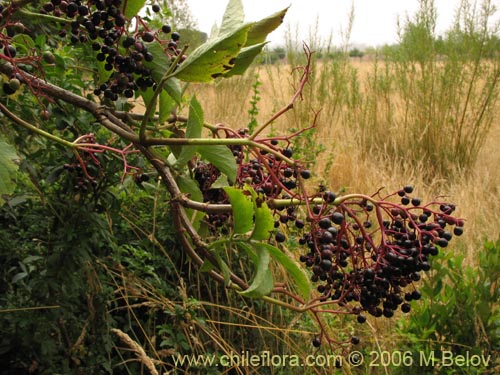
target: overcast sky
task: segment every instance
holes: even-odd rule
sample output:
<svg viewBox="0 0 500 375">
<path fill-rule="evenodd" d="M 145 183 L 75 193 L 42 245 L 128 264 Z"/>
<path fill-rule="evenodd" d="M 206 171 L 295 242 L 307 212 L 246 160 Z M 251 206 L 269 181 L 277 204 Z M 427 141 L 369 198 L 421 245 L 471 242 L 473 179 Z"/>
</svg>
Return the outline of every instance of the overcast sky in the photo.
<svg viewBox="0 0 500 375">
<path fill-rule="evenodd" d="M 290 6 L 284 24 L 269 36 L 268 40 L 274 45 L 283 43 L 285 32 L 287 28 L 294 31 L 298 30 L 298 38 L 305 41 L 309 40 L 309 35 L 317 20 L 319 33 L 324 41 L 331 33 L 334 44 L 341 45 L 341 31 L 346 29 L 348 22 L 348 14 L 354 2 L 355 16 L 350 42 L 354 44 L 377 46 L 397 42 L 397 18 L 405 19 L 406 15 L 412 15 L 418 8 L 419 0 L 242 0 L 247 21 L 252 21 L 260 19 L 286 7 Z M 219 24 L 227 4 L 228 0 L 187 0 L 200 30 L 209 33 L 214 23 Z M 434 0 L 438 12 L 437 31 L 440 35 L 451 26 L 459 0 Z M 500 0 L 493 0 L 493 4 L 500 8 Z M 479 4 L 483 0 L 477 0 Z"/>
</svg>

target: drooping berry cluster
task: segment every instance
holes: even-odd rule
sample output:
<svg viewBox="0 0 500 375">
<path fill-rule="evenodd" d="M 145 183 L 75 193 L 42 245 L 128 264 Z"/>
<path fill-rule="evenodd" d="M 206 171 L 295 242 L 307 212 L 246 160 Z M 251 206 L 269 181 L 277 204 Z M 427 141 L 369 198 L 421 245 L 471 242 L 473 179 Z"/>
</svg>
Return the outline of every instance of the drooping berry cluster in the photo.
<svg viewBox="0 0 500 375">
<path fill-rule="evenodd" d="M 422 206 L 420 199 L 408 197 L 413 190 L 412 186 L 407 186 L 396 193 L 373 202 L 355 197 L 342 201 L 337 205 L 329 206 L 324 204 L 313 207 L 314 214 L 312 218 L 311 231 L 300 237 L 300 243 L 306 246 L 309 251 L 301 256 L 301 260 L 312 269 L 312 281 L 321 283 L 318 287 L 322 302 L 330 299 L 358 315 L 358 321 L 365 322 L 365 317 L 361 313 L 365 311 L 376 317 L 392 317 L 396 309 L 400 308 L 404 312 L 410 312 L 409 301 L 420 299 L 420 292 L 413 286 L 413 282 L 420 280 L 420 271 L 428 271 L 430 267 L 429 258 L 438 253 L 438 247 L 446 247 L 454 235 L 462 235 L 464 222 L 451 216 L 455 208 L 452 204 L 435 203 Z M 392 203 L 391 198 L 398 195 L 402 196 L 401 203 Z M 453 234 L 447 230 L 449 226 L 454 226 Z"/>
<path fill-rule="evenodd" d="M 134 32 L 128 32 L 129 21 L 122 12 L 125 1 L 121 0 L 90 0 L 85 2 L 80 0 L 52 0 L 42 6 L 41 13 L 51 13 L 56 16 L 70 18 L 72 22 L 61 29 L 59 34 L 63 37 L 68 37 L 73 44 L 89 42 L 96 55 L 96 59 L 103 64 L 104 69 L 110 72 L 110 78 L 94 90 L 95 95 L 102 95 L 106 98 L 115 101 L 120 96 L 131 98 L 137 90 L 144 90 L 155 85 L 151 70 L 145 65 L 154 59 L 153 55 L 148 49 L 147 43 L 158 41 L 165 45 L 166 53 L 173 59 L 181 52 L 178 47 L 180 36 L 177 32 L 172 32 L 170 25 L 164 25 L 161 29 L 161 34 L 170 35 L 170 41 L 162 40 L 160 32 L 152 32 L 136 15 L 137 25 Z"/>
</svg>

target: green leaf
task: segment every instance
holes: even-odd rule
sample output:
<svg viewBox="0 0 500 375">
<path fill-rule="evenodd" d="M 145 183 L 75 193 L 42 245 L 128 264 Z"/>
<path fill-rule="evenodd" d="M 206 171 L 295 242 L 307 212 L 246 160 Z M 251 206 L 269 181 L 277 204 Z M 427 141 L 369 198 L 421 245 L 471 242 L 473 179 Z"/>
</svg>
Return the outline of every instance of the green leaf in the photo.
<svg viewBox="0 0 500 375">
<path fill-rule="evenodd" d="M 212 185 L 211 187 L 215 189 L 217 188 L 221 188 L 229 186 L 229 183 L 226 175 L 221 174 L 217 179 Z"/>
<path fill-rule="evenodd" d="M 231 32 L 236 29 L 243 24 L 244 20 L 244 12 L 243 5 L 241 0 L 229 0 L 228 4 L 224 13 L 222 21 L 221 26 L 218 32 L 218 35 L 222 35 Z"/>
<path fill-rule="evenodd" d="M 203 195 L 201 191 L 197 182 L 188 176 L 183 175 L 179 175 L 176 179 L 178 186 L 182 193 L 188 194 L 188 197 L 192 200 L 199 202 L 203 202 Z M 186 209 L 186 213 L 195 229 L 198 230 L 200 226 L 200 222 L 205 215 L 204 212 L 199 211 L 191 209 Z"/>
<path fill-rule="evenodd" d="M 199 187 L 198 182 L 194 180 L 188 176 L 183 175 L 179 175 L 176 179 L 178 185 L 181 192 L 188 194 L 190 199 L 195 201 L 202 202 L 203 200 L 203 195 Z"/>
<path fill-rule="evenodd" d="M 202 131 L 203 127 L 204 119 L 203 111 L 199 102 L 197 101 L 196 96 L 193 96 L 190 102 L 189 113 L 187 124 L 186 133 L 186 138 L 192 139 L 193 138 L 200 138 Z M 181 167 L 185 165 L 194 155 L 196 152 L 196 146 L 183 146 L 180 154 L 177 159 L 176 166 Z"/>
<path fill-rule="evenodd" d="M 259 241 L 260 240 L 266 240 L 270 237 L 270 233 L 274 228 L 274 220 L 273 215 L 266 202 L 260 199 L 254 190 L 252 193 L 252 200 L 254 205 L 255 217 L 255 225 L 253 231 L 251 235 L 251 239 Z"/>
<path fill-rule="evenodd" d="M 250 239 L 257 240 L 266 240 L 270 237 L 270 233 L 274 227 L 274 219 L 271 211 L 265 202 L 259 207 L 255 207 L 255 226 Z"/>
<path fill-rule="evenodd" d="M 306 301 L 309 297 L 311 289 L 308 277 L 306 275 L 296 262 L 284 253 L 279 249 L 271 245 L 264 243 L 257 242 L 253 242 L 253 246 L 257 248 L 261 247 L 266 249 L 273 258 L 284 267 L 284 268 L 289 274 L 295 283 L 299 293 Z"/>
<path fill-rule="evenodd" d="M 156 82 L 160 82 L 169 69 L 171 62 L 169 58 L 165 52 L 164 47 L 157 42 L 147 43 L 148 50 L 153 56 L 153 60 L 149 62 L 144 62 L 144 65 L 151 70 L 152 76 Z M 163 89 L 175 100 L 176 104 L 180 104 L 182 99 L 182 92 L 179 80 L 172 77 L 165 82 Z"/>
<path fill-rule="evenodd" d="M 214 269 L 214 265 L 210 262 L 211 261 L 205 260 L 199 269 L 199 272 L 209 272 L 213 270 Z"/>
<path fill-rule="evenodd" d="M 173 99 L 166 91 L 162 91 L 160 95 L 159 104 L 159 123 L 161 124 L 165 122 L 169 118 L 172 111 L 175 105 L 175 101 Z"/>
<path fill-rule="evenodd" d="M 209 145 L 205 146 L 197 146 L 197 151 L 203 158 L 211 163 L 217 167 L 227 177 L 230 182 L 234 182 L 236 180 L 237 170 L 237 165 L 234 157 L 231 151 L 227 146 L 221 145 L 216 145 L 214 146 Z"/>
<path fill-rule="evenodd" d="M 242 75 L 247 69 L 251 64 L 257 55 L 261 54 L 263 47 L 268 43 L 266 42 L 258 44 L 243 48 L 236 58 L 235 63 L 233 68 L 225 73 L 223 77 L 230 77 L 236 75 Z"/>
<path fill-rule="evenodd" d="M 227 187 L 223 189 L 229 197 L 233 213 L 233 229 L 235 234 L 244 234 L 252 230 L 254 213 L 253 208 L 253 204 L 249 197 L 245 195 L 242 190 L 231 187 Z"/>
<path fill-rule="evenodd" d="M 2 195 L 6 194 L 10 194 L 15 190 L 15 185 L 14 180 L 18 166 L 15 161 L 19 159 L 13 146 L 0 139 L 0 204 L 3 204 L 4 202 Z"/>
<path fill-rule="evenodd" d="M 138 15 L 139 11 L 144 7 L 145 1 L 146 0 L 128 0 L 124 2 L 124 7 L 122 11 L 126 18 L 130 19 Z"/>
<path fill-rule="evenodd" d="M 165 82 L 164 89 L 177 104 L 180 104 L 182 99 L 182 91 L 179 80 L 173 77 L 171 78 L 170 78 Z"/>
<path fill-rule="evenodd" d="M 251 283 L 248 289 L 244 291 L 240 292 L 240 294 L 247 297 L 256 298 L 260 298 L 267 295 L 271 292 L 274 287 L 274 282 L 273 278 L 272 273 L 269 267 L 270 257 L 268 250 L 265 247 L 255 246 L 255 253 L 257 257 L 257 261 L 254 265 L 254 275 Z"/>
<path fill-rule="evenodd" d="M 289 8 L 286 8 L 268 17 L 254 23 L 248 33 L 247 40 L 245 46 L 249 46 L 265 42 L 267 35 L 273 31 L 282 24 L 284 18 Z"/>
<path fill-rule="evenodd" d="M 244 24 L 235 30 L 208 41 L 191 53 L 175 72 L 177 78 L 187 82 L 209 82 L 222 75 L 233 67 L 235 60 L 241 49 L 245 45 L 248 31 L 253 24 Z"/>
<path fill-rule="evenodd" d="M 224 278 L 225 286 L 229 285 L 230 279 L 230 274 L 231 272 L 229 267 L 224 261 L 218 252 L 214 252 L 214 256 L 217 262 L 217 264 Z"/>
</svg>

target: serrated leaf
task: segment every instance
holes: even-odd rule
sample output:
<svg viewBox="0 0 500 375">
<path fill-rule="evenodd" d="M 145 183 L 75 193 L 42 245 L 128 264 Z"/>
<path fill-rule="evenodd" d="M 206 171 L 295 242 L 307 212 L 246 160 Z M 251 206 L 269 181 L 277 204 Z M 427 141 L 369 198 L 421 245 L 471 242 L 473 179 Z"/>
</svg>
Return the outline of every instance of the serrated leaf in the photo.
<svg viewBox="0 0 500 375">
<path fill-rule="evenodd" d="M 127 19 L 130 19 L 138 15 L 139 11 L 144 7 L 145 1 L 146 0 L 128 0 L 124 2 L 124 7 L 122 10 L 123 13 Z"/>
<path fill-rule="evenodd" d="M 286 8 L 272 15 L 254 23 L 248 33 L 247 40 L 245 46 L 249 46 L 265 42 L 267 35 L 273 31 L 282 24 L 284 18 L 289 8 Z"/>
<path fill-rule="evenodd" d="M 14 181 L 18 165 L 14 162 L 19 159 L 13 146 L 0 139 L 0 204 L 3 204 L 4 202 L 2 195 L 6 194 L 10 194 L 14 191 L 15 187 Z"/>
<path fill-rule="evenodd" d="M 251 237 L 251 239 L 259 241 L 260 240 L 266 240 L 270 237 L 270 233 L 274 228 L 274 219 L 273 215 L 271 211 L 265 202 L 262 202 L 260 205 L 256 203 L 255 209 L 255 225 Z"/>
<path fill-rule="evenodd" d="M 249 197 L 244 194 L 242 190 L 231 187 L 225 187 L 224 190 L 228 196 L 231 204 L 233 215 L 233 229 L 235 234 L 244 234 L 252 230 L 253 226 L 253 219 L 254 215 L 253 208 L 253 204 Z"/>
<path fill-rule="evenodd" d="M 210 82 L 219 77 L 232 68 L 234 64 L 235 60 L 241 49 L 245 45 L 248 31 L 253 24 L 245 24 L 230 32 L 226 33 L 206 42 L 191 53 L 175 72 L 175 77 L 187 82 Z"/>
<path fill-rule="evenodd" d="M 229 0 L 229 1 L 224 13 L 220 29 L 219 28 L 218 34 L 221 35 L 228 33 L 234 30 L 243 24 L 244 20 L 244 12 L 243 5 L 241 0 Z"/>
<path fill-rule="evenodd" d="M 254 241 L 253 246 L 257 248 L 261 247 L 266 249 L 267 251 L 277 262 L 281 264 L 291 277 L 295 284 L 300 295 L 306 300 L 309 298 L 310 293 L 311 289 L 308 277 L 306 275 L 296 262 L 284 253 L 279 249 L 271 245 L 265 243 L 255 242 Z"/>
<path fill-rule="evenodd" d="M 248 47 L 243 48 L 238 55 L 235 60 L 234 67 L 230 70 L 225 73 L 223 77 L 230 77 L 236 75 L 242 75 L 247 69 L 251 64 L 255 58 L 257 56 L 261 53 L 263 48 L 267 43 L 268 42 L 262 43 Z"/>
<path fill-rule="evenodd" d="M 227 146 L 221 145 L 217 145 L 213 146 L 209 145 L 207 146 L 197 146 L 197 151 L 202 157 L 204 159 L 208 161 L 217 167 L 227 177 L 230 182 L 234 182 L 236 180 L 237 170 L 237 165 L 234 157 L 231 151 Z"/>
<path fill-rule="evenodd" d="M 244 188 L 250 193 L 252 200 L 254 213 L 255 215 L 254 217 L 255 225 L 250 238 L 251 239 L 259 241 L 268 239 L 270 235 L 270 231 L 274 230 L 274 218 L 272 213 L 263 198 L 262 199 L 259 195 L 251 186 L 248 185 Z"/>
<path fill-rule="evenodd" d="M 272 291 L 274 287 L 274 282 L 272 273 L 269 267 L 270 257 L 269 253 L 265 247 L 255 246 L 255 253 L 257 257 L 257 261 L 254 265 L 254 274 L 249 288 L 244 291 L 240 292 L 240 294 L 247 297 L 256 298 L 261 298 L 268 295 Z"/>
<path fill-rule="evenodd" d="M 192 139 L 193 138 L 200 138 L 202 131 L 203 127 L 204 119 L 203 111 L 199 102 L 197 101 L 196 96 L 193 96 L 190 102 L 189 112 L 186 131 L 186 138 Z M 196 146 L 183 146 L 180 154 L 177 159 L 176 166 L 181 167 L 185 165 L 194 155 L 196 152 Z"/>
</svg>

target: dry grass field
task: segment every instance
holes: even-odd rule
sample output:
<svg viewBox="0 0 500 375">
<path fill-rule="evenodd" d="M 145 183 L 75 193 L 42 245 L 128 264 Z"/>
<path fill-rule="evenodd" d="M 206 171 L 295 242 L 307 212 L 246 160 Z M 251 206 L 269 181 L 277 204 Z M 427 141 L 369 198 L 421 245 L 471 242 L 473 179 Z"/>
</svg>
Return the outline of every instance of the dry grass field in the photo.
<svg viewBox="0 0 500 375">
<path fill-rule="evenodd" d="M 469 262 L 474 263 L 474 255 L 486 238 L 497 239 L 500 235 L 499 215 L 500 209 L 500 122 L 500 101 L 496 99 L 488 110 L 493 117 L 489 131 L 484 130 L 485 138 L 475 160 L 470 168 L 455 167 L 452 162 L 449 166 L 452 173 L 445 174 L 429 172 L 435 170 L 435 165 L 408 152 L 408 157 L 397 155 L 393 151 L 384 152 L 383 148 L 392 148 L 413 134 L 401 135 L 406 130 L 397 124 L 402 114 L 397 112 L 409 109 L 397 106 L 403 98 L 392 95 L 376 97 L 376 112 L 368 112 L 365 116 L 379 116 L 378 128 L 365 130 L 360 122 L 367 120 L 356 107 L 367 107 L 366 100 L 373 100 L 373 96 L 364 101 L 347 96 L 366 92 L 375 73 L 386 68 L 381 64 L 369 59 L 361 60 L 357 58 L 326 69 L 321 63 L 315 63 L 311 81 L 304 91 L 303 100 L 297 102 L 294 109 L 276 121 L 269 130 L 274 133 L 289 134 L 291 130 L 303 129 L 311 125 L 315 111 L 321 111 L 314 131 L 308 135 L 309 141 L 299 140 L 305 157 L 316 177 L 315 183 L 324 183 L 336 191 L 372 194 L 382 187 L 392 192 L 406 184 L 413 184 L 417 195 L 426 200 L 431 200 L 438 195 L 444 195 L 457 204 L 458 215 L 466 219 L 466 230 L 464 235 L 453 243 L 453 251 L 465 251 Z M 250 117 L 251 99 L 254 94 L 253 85 L 257 79 L 260 83 L 257 120 L 260 124 L 290 101 L 298 76 L 288 64 L 276 65 L 261 65 L 253 68 L 244 76 L 223 80 L 212 85 L 193 85 L 188 89 L 197 95 L 204 109 L 206 121 L 214 124 L 223 123 L 235 128 L 247 127 Z M 438 123 L 438 132 L 434 141 L 453 142 L 445 127 L 442 131 Z M 371 151 L 366 145 L 371 143 L 379 145 Z"/>
</svg>

